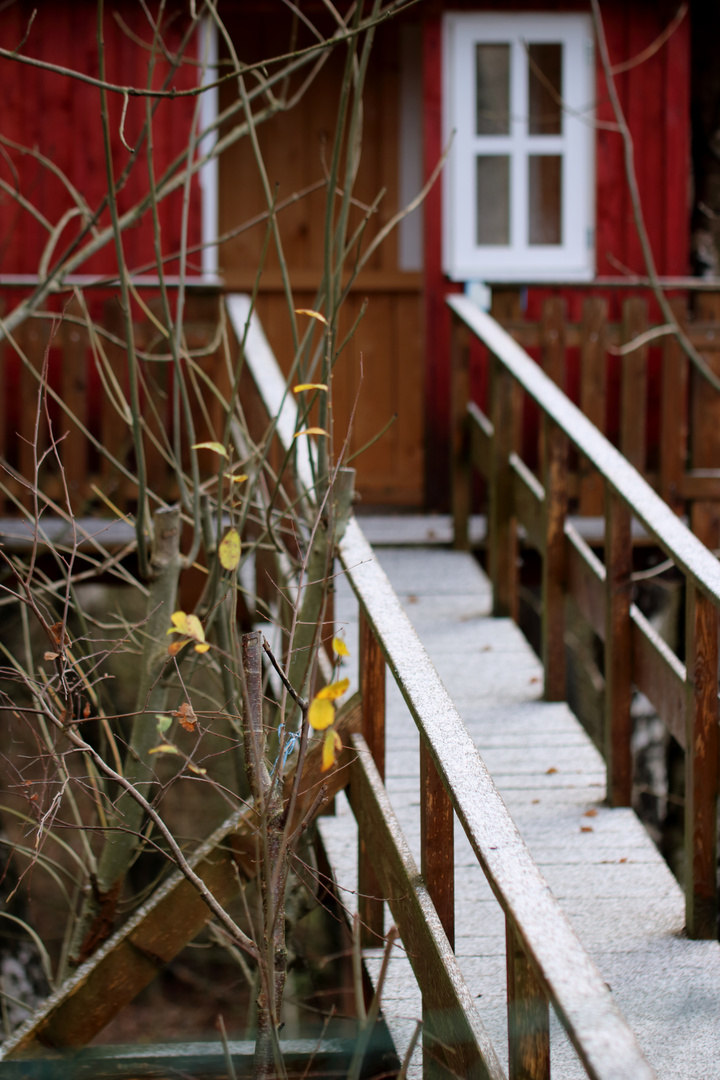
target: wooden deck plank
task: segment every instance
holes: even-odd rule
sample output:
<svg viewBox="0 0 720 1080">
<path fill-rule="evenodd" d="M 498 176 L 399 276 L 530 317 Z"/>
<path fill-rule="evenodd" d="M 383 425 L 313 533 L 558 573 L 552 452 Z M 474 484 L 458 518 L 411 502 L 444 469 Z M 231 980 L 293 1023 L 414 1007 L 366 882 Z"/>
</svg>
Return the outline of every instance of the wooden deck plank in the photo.
<svg viewBox="0 0 720 1080">
<path fill-rule="evenodd" d="M 632 810 L 604 806 L 605 772 L 601 757 L 565 704 L 542 702 L 542 667 L 513 622 L 489 617 L 492 600 L 487 579 L 469 555 L 437 549 L 394 549 L 378 550 L 378 556 L 460 712 L 530 850 L 586 947 L 593 957 L 661 1080 L 717 1078 L 720 1043 L 720 944 L 683 937 L 684 899 L 681 890 Z M 507 1016 L 505 994 L 505 921 L 462 831 L 456 828 L 456 955 L 484 1024 L 505 1067 L 507 1063 Z M 387 685 L 387 790 L 416 861 L 420 858 L 420 813 L 418 735 L 391 677 Z M 393 960 L 385 1001 L 386 1017 L 401 1056 L 423 1011 L 408 959 Z M 356 888 L 354 824 L 347 802 L 340 798 L 337 817 L 321 819 L 321 832 L 339 881 L 352 891 Z M 551 1016 L 551 1059 L 554 1077 L 572 1080 L 586 1075 L 557 1020 Z M 354 603 L 345 584 L 339 581 L 335 616 L 353 641 Z M 419 1052 L 409 1075 L 421 1076 Z M 378 974 L 380 959 L 370 957 L 371 974 Z M 353 907 L 353 893 L 342 893 Z"/>
</svg>

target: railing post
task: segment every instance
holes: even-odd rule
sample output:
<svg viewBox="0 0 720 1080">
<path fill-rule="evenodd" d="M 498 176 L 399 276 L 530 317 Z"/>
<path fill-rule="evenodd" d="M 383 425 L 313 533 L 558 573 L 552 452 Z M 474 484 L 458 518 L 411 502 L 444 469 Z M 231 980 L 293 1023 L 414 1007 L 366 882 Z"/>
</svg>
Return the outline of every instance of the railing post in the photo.
<svg viewBox="0 0 720 1080">
<path fill-rule="evenodd" d="M 421 835 L 421 872 L 429 893 L 451 946 L 454 950 L 454 813 L 452 804 L 432 758 L 421 738 L 420 749 Z"/>
<path fill-rule="evenodd" d="M 564 528 L 567 509 L 567 495 L 566 482 L 568 445 L 562 430 L 544 414 L 542 431 L 543 435 L 544 533 L 545 542 L 543 556 L 542 589 L 542 655 L 545 677 L 544 697 L 550 701 L 563 701 L 566 696 L 565 650 L 564 634 L 565 624 L 565 541 Z"/>
<path fill-rule="evenodd" d="M 372 629 L 361 606 L 360 612 L 359 633 L 360 682 L 362 702 L 362 732 L 382 780 L 385 780 L 385 661 Z M 382 942 L 384 927 L 384 905 L 378 880 L 373 867 L 369 852 L 370 841 L 359 822 L 358 883 L 358 906 L 361 928 L 361 943 L 362 947 L 377 948 Z"/>
<path fill-rule="evenodd" d="M 510 455 L 515 449 L 518 412 L 516 408 L 517 393 L 513 379 L 497 358 L 492 357 L 492 420 L 494 428 L 491 456 L 491 467 L 488 522 L 490 571 L 493 589 L 493 615 L 517 617 L 517 527 L 514 515 L 510 466 Z"/>
<path fill-rule="evenodd" d="M 454 530 L 453 545 L 456 550 L 468 550 L 470 546 L 469 533 L 469 521 L 472 497 L 472 470 L 470 458 L 469 432 L 467 414 L 467 405 L 470 398 L 469 364 L 470 356 L 470 331 L 457 317 L 452 317 L 451 358 L 451 403 L 452 459 L 451 493 Z"/>
<path fill-rule="evenodd" d="M 612 806 L 630 806 L 632 802 L 631 707 L 632 683 L 632 641 L 630 620 L 632 559 L 631 514 L 622 500 L 606 484 L 605 505 L 605 566 L 606 570 L 605 645 L 605 755 L 607 770 L 607 798 Z"/>
<path fill-rule="evenodd" d="M 717 816 L 718 782 L 718 612 L 713 603 L 688 579 L 686 618 L 686 679 L 687 695 L 686 716 L 685 803 L 685 869 L 686 927 L 691 938 L 713 939 L 717 937 Z"/>
<path fill-rule="evenodd" d="M 451 949 L 454 949 L 454 811 L 436 767 L 421 735 L 420 746 L 421 851 L 421 873 L 432 901 L 448 938 Z M 448 1076 L 447 1071 L 437 1062 L 448 1060 L 432 1033 L 438 1022 L 423 1000 L 423 1073 L 425 1080 Z"/>
<path fill-rule="evenodd" d="M 550 1080 L 549 1011 L 548 1002 L 536 974 L 529 961 L 511 917 L 506 916 L 507 1003 L 508 1011 L 509 1065 L 509 1080 Z"/>
</svg>

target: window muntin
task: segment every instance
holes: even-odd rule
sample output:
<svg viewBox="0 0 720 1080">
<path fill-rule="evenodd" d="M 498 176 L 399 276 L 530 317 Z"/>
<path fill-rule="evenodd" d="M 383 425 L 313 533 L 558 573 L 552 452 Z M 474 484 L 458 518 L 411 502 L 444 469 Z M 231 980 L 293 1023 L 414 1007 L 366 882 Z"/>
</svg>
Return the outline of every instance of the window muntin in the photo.
<svg viewBox="0 0 720 1080">
<path fill-rule="evenodd" d="M 453 280 L 517 280 L 588 279 L 594 274 L 594 191 L 593 128 L 588 122 L 594 75 L 590 19 L 583 15 L 474 13 L 445 15 L 445 123 L 448 140 L 455 131 L 453 146 L 444 177 L 444 270 Z"/>
</svg>

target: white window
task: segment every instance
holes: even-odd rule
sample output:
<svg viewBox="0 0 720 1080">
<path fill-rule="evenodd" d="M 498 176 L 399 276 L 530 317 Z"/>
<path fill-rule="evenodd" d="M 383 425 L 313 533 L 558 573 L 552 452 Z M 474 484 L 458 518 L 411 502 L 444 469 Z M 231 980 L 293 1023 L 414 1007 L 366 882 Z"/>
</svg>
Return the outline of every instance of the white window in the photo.
<svg viewBox="0 0 720 1080">
<path fill-rule="evenodd" d="M 448 14 L 444 21 L 444 116 L 446 139 L 456 132 L 443 180 L 444 204 L 443 253 L 444 271 L 451 279 L 495 281 L 589 279 L 594 275 L 594 130 L 591 122 L 594 93 L 594 68 L 591 19 L 580 14 Z"/>
</svg>

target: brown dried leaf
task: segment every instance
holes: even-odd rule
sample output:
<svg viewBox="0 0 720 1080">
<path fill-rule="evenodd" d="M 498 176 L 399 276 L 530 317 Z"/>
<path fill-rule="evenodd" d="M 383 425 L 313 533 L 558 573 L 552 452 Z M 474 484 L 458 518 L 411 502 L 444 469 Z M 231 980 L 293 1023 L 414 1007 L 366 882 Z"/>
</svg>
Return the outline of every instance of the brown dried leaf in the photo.
<svg viewBox="0 0 720 1080">
<path fill-rule="evenodd" d="M 50 627 L 50 632 L 55 643 L 58 649 L 61 649 L 69 645 L 69 638 L 62 621 L 58 621 Z"/>
<path fill-rule="evenodd" d="M 193 731 L 197 723 L 197 717 L 190 703 L 185 701 L 173 715 L 177 717 L 180 724 L 186 731 Z"/>
<path fill-rule="evenodd" d="M 594 831 L 593 827 L 591 826 L 581 826 L 580 831 L 584 833 L 590 833 Z"/>
<path fill-rule="evenodd" d="M 53 661 L 59 658 L 59 654 L 50 651 L 46 651 L 43 656 L 44 661 Z"/>
<path fill-rule="evenodd" d="M 598 811 L 594 808 L 590 808 L 583 816 L 592 818 L 593 817 L 597 816 Z"/>
<path fill-rule="evenodd" d="M 551 767 L 546 770 L 546 775 L 550 775 L 555 774 L 559 771 L 556 767 Z"/>
</svg>

